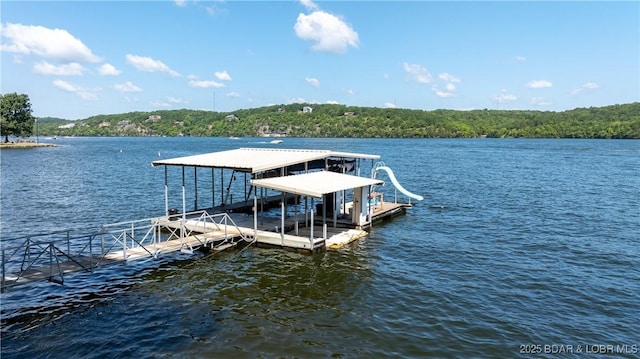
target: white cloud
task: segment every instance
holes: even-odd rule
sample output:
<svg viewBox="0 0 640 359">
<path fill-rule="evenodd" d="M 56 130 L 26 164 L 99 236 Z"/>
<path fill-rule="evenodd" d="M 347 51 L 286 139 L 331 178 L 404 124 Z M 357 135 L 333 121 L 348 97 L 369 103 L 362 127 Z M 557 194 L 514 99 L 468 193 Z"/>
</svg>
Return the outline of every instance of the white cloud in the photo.
<svg viewBox="0 0 640 359">
<path fill-rule="evenodd" d="M 1 51 L 24 54 L 33 54 L 46 59 L 62 62 L 98 62 L 102 60 L 99 57 L 93 54 L 91 50 L 78 39 L 65 30 L 61 29 L 52 29 L 41 26 L 35 26 L 9 23 L 4 26 L 0 25 L 0 36 L 9 40 L 1 42 L 0 47 Z"/>
<path fill-rule="evenodd" d="M 446 98 L 453 97 L 455 94 L 453 92 L 449 91 L 442 91 L 435 89 L 434 88 L 435 95 L 441 98 Z"/>
<path fill-rule="evenodd" d="M 355 93 L 353 89 L 347 89 L 346 92 L 347 94 L 352 95 Z"/>
<path fill-rule="evenodd" d="M 121 84 L 117 84 L 113 86 L 117 91 L 130 93 L 135 92 L 142 92 L 142 89 L 132 83 L 132 82 L 128 81 L 126 82 Z"/>
<path fill-rule="evenodd" d="M 552 104 L 551 102 L 544 100 L 544 98 L 542 97 L 532 97 L 530 103 L 535 106 L 548 106 Z"/>
<path fill-rule="evenodd" d="M 495 96 L 494 99 L 497 103 L 500 103 L 508 101 L 515 101 L 519 98 L 518 97 L 503 90 L 501 94 Z"/>
<path fill-rule="evenodd" d="M 307 77 L 306 76 L 305 81 L 311 85 L 316 88 L 319 88 L 320 84 L 318 79 L 309 77 Z"/>
<path fill-rule="evenodd" d="M 187 6 L 187 0 L 176 0 L 174 1 L 176 5 L 180 7 L 184 7 Z"/>
<path fill-rule="evenodd" d="M 12 61 L 14 64 L 18 64 L 19 65 L 24 63 L 22 56 L 18 55 L 16 55 L 12 57 Z"/>
<path fill-rule="evenodd" d="M 587 82 L 580 87 L 572 91 L 571 92 L 572 95 L 576 95 L 584 91 L 590 90 L 594 90 L 600 87 L 595 83 L 591 82 Z"/>
<path fill-rule="evenodd" d="M 139 56 L 130 54 L 126 54 L 126 61 L 137 69 L 144 72 L 165 72 L 174 77 L 178 77 L 181 75 L 173 70 L 163 63 L 161 61 L 153 59 L 149 57 Z"/>
<path fill-rule="evenodd" d="M 171 107 L 171 104 L 167 102 L 159 101 L 153 101 L 149 103 L 151 104 L 150 105 L 157 108 L 167 108 Z"/>
<path fill-rule="evenodd" d="M 116 76 L 120 74 L 121 72 L 120 70 L 116 69 L 113 65 L 109 64 L 102 64 L 104 65 L 100 66 L 99 71 L 100 75 L 107 75 Z"/>
<path fill-rule="evenodd" d="M 217 79 L 223 81 L 231 81 L 232 79 L 231 77 L 226 70 L 225 71 L 219 72 L 215 72 L 214 74 Z"/>
<path fill-rule="evenodd" d="M 358 33 L 353 30 L 351 26 L 335 15 L 322 11 L 315 11 L 308 15 L 300 13 L 294 26 L 295 33 L 301 39 L 315 42 L 311 49 L 315 51 L 334 53 L 344 53 L 350 47 L 357 48 L 359 43 Z"/>
<path fill-rule="evenodd" d="M 330 100 L 326 101 L 326 104 L 339 104 L 339 102 L 335 100 Z"/>
<path fill-rule="evenodd" d="M 438 75 L 439 79 L 440 79 L 447 82 L 453 83 L 457 83 L 461 82 L 460 78 L 457 77 L 453 75 L 446 73 L 442 73 Z"/>
<path fill-rule="evenodd" d="M 535 89 L 544 88 L 548 88 L 552 87 L 552 83 L 546 80 L 535 80 L 528 82 L 526 85 L 527 88 Z"/>
<path fill-rule="evenodd" d="M 53 85 L 57 88 L 66 92 L 73 93 L 80 97 L 84 100 L 97 100 L 96 92 L 100 91 L 100 89 L 86 89 L 78 87 L 68 82 L 61 80 L 53 80 Z"/>
<path fill-rule="evenodd" d="M 432 89 L 436 95 L 441 98 L 448 98 L 456 96 L 455 92 L 457 88 L 456 83 L 460 83 L 461 79 L 458 77 L 448 73 L 439 73 L 438 78 L 442 81 L 444 81 L 444 85 L 445 89 L 444 91 L 435 86 Z"/>
<path fill-rule="evenodd" d="M 64 91 L 69 92 L 74 92 L 77 90 L 75 86 L 70 83 L 67 82 L 62 80 L 55 80 L 54 82 L 53 80 L 53 85 L 58 88 Z"/>
<path fill-rule="evenodd" d="M 432 75 L 428 72 L 426 68 L 418 64 L 408 64 L 409 63 L 403 63 L 403 68 L 406 73 L 410 75 L 410 78 L 415 81 L 423 84 L 430 83 L 433 79 Z"/>
<path fill-rule="evenodd" d="M 309 0 L 301 0 L 300 3 L 306 8 L 311 11 L 314 11 L 319 9 L 319 8 L 313 1 Z"/>
<path fill-rule="evenodd" d="M 186 104 L 187 102 L 186 100 L 182 99 L 180 99 L 172 97 L 168 97 L 167 99 L 169 103 L 176 104 Z"/>
<path fill-rule="evenodd" d="M 385 102 L 384 104 L 384 108 L 397 108 L 397 106 L 393 103 L 389 102 Z"/>
<path fill-rule="evenodd" d="M 296 98 L 287 99 L 289 100 L 287 102 L 291 104 L 298 103 L 308 103 L 305 99 L 300 97 L 296 97 Z"/>
<path fill-rule="evenodd" d="M 234 91 L 230 92 L 225 95 L 228 97 L 239 98 L 240 96 L 240 94 Z"/>
<path fill-rule="evenodd" d="M 526 61 L 526 58 L 523 56 L 519 56 L 521 55 L 513 57 L 513 61 L 521 63 Z"/>
<path fill-rule="evenodd" d="M 46 75 L 69 76 L 81 76 L 88 70 L 78 63 L 73 63 L 58 65 L 57 66 L 44 61 L 40 61 L 34 65 L 33 70 L 36 73 Z"/>
<path fill-rule="evenodd" d="M 224 83 L 217 82 L 210 80 L 197 80 L 193 79 L 189 81 L 189 85 L 193 87 L 200 88 L 222 88 L 226 87 Z"/>
</svg>

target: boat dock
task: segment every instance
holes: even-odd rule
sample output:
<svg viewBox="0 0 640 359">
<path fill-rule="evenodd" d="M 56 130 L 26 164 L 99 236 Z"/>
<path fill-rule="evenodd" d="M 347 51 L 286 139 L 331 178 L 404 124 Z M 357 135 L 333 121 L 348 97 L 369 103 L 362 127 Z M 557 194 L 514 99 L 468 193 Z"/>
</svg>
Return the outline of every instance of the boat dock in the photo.
<svg viewBox="0 0 640 359">
<path fill-rule="evenodd" d="M 385 182 L 376 177 L 380 169 L 387 173 L 396 189 L 410 198 L 422 200 L 421 196 L 413 194 L 400 186 L 391 169 L 381 164 L 374 166 L 373 162 L 379 159 L 379 155 L 373 155 L 317 150 L 273 149 L 242 148 L 240 149 L 155 161 L 151 165 L 164 167 L 165 187 L 165 214 L 158 217 L 106 225 L 94 231 L 76 232 L 69 231 L 24 237 L 2 242 L 17 243 L 14 247 L 3 246 L 1 252 L 1 289 L 42 279 L 63 284 L 65 274 L 80 271 L 91 272 L 100 267 L 142 258 L 157 258 L 161 255 L 175 252 L 191 254 L 198 250 L 220 251 L 238 246 L 252 245 L 281 248 L 309 253 L 337 249 L 365 236 L 374 223 L 403 214 L 413 204 L 398 201 L 397 192 L 392 202 L 376 189 Z M 198 209 L 198 170 L 211 170 L 211 208 Z M 170 208 L 169 177 L 168 170 L 174 167 L 180 168 L 182 174 L 181 193 L 181 208 Z M 192 167 L 195 197 L 193 210 L 187 211 L 186 176 L 188 166 Z M 371 177 L 359 176 L 363 160 L 371 160 Z M 233 202 L 234 197 L 243 199 Z M 245 181 L 236 181 L 239 176 Z"/>
</svg>

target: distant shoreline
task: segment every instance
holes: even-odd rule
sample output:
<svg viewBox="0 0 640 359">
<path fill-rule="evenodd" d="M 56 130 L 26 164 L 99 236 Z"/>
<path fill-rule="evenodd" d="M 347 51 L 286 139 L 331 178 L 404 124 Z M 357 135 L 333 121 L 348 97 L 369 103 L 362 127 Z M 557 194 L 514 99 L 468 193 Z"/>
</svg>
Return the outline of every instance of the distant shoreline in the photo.
<svg viewBox="0 0 640 359">
<path fill-rule="evenodd" d="M 0 142 L 0 149 L 9 148 L 30 148 L 49 147 L 53 147 L 57 146 L 55 144 L 47 143 L 25 142 Z"/>
</svg>

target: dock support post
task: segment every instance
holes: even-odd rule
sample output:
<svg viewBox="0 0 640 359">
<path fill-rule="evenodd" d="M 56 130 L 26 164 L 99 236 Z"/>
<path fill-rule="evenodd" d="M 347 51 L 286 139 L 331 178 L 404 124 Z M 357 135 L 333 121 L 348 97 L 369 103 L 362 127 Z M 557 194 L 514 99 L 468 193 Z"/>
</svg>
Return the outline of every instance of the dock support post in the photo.
<svg viewBox="0 0 640 359">
<path fill-rule="evenodd" d="M 336 228 L 337 226 L 337 221 L 338 211 L 340 208 L 339 202 L 338 204 L 337 201 L 337 192 L 334 192 L 333 195 L 333 209 L 332 207 L 333 215 L 333 227 Z"/>
<path fill-rule="evenodd" d="M 281 244 L 284 246 L 285 223 L 285 195 L 286 194 L 282 193 L 281 208 Z"/>
<path fill-rule="evenodd" d="M 185 175 L 185 168 L 183 165 L 182 170 L 182 213 L 183 223 L 186 218 L 186 194 Z"/>
<path fill-rule="evenodd" d="M 211 170 L 211 209 L 217 208 L 216 207 L 216 178 L 215 171 L 212 167 Z"/>
<path fill-rule="evenodd" d="M 194 204 L 194 211 L 197 211 L 198 209 L 198 190 L 197 171 L 197 167 L 194 166 L 194 191 L 195 195 Z"/>
<path fill-rule="evenodd" d="M 224 198 L 225 194 L 224 193 L 224 171 L 221 167 L 220 172 L 220 176 L 221 194 L 221 206 L 223 206 L 225 205 Z"/>
<path fill-rule="evenodd" d="M 261 216 L 260 217 L 261 221 L 260 224 L 263 225 L 264 223 L 264 204 L 265 190 L 262 186 L 260 189 L 260 212 Z"/>
<path fill-rule="evenodd" d="M 253 204 L 254 208 L 253 209 L 254 229 L 254 241 L 258 240 L 257 239 L 257 227 L 258 219 L 257 196 L 257 191 L 254 191 L 254 199 Z"/>
<path fill-rule="evenodd" d="M 309 226 L 309 215 L 308 200 L 308 196 L 305 196 L 305 206 L 304 210 L 305 216 L 305 226 Z"/>
<path fill-rule="evenodd" d="M 164 188 L 165 196 L 165 215 L 169 216 L 168 215 L 168 211 L 169 207 L 168 202 L 168 170 L 166 165 L 164 166 L 165 178 L 165 190 Z"/>
<path fill-rule="evenodd" d="M 313 248 L 314 240 L 314 213 L 312 209 L 310 212 L 311 223 L 310 230 L 310 240 L 312 248 Z"/>
</svg>

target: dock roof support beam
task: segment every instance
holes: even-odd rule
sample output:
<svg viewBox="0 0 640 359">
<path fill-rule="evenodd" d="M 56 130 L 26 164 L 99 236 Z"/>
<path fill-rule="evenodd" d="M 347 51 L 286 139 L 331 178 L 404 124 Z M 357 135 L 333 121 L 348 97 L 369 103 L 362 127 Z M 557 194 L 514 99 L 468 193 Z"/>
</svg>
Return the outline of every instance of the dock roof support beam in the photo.
<svg viewBox="0 0 640 359">
<path fill-rule="evenodd" d="M 169 216 L 168 193 L 168 170 L 167 166 L 164 166 L 164 178 L 165 186 L 164 190 L 165 194 L 165 215 Z"/>
<path fill-rule="evenodd" d="M 197 171 L 197 167 L 194 167 L 194 190 L 195 194 L 194 205 L 194 211 L 198 210 L 198 190 Z"/>
<path fill-rule="evenodd" d="M 186 218 L 186 194 L 185 175 L 185 168 L 186 167 L 182 166 L 182 214 L 183 222 Z"/>
</svg>

